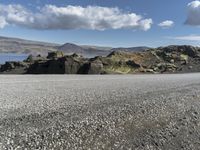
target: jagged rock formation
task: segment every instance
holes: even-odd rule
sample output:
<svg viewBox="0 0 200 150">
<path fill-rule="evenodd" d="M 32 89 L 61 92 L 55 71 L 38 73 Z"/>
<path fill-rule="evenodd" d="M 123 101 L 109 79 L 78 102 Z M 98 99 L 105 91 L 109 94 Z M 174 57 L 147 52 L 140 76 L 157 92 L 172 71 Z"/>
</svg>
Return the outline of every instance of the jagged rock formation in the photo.
<svg viewBox="0 0 200 150">
<path fill-rule="evenodd" d="M 133 52 L 133 53 L 121 51 L 117 51 L 111 52 L 108 56 L 104 57 L 100 56 L 89 59 L 81 56 L 77 54 L 69 55 L 64 55 L 61 51 L 55 52 L 50 52 L 47 57 L 42 57 L 39 55 L 35 57 L 31 55 L 25 60 L 22 62 L 7 62 L 1 66 L 0 71 L 2 73 L 32 74 L 121 74 L 144 73 L 167 73 L 190 72 L 200 72 L 200 48 L 185 45 L 183 46 L 176 46 L 160 47 L 155 49 L 151 49 L 143 52 Z"/>
<path fill-rule="evenodd" d="M 83 65 L 87 62 L 86 59 L 76 54 L 75 54 L 68 56 L 62 56 L 62 53 L 58 52 L 54 52 L 54 54 L 50 52 L 46 59 L 39 61 L 35 61 L 34 63 L 30 64 L 29 69 L 28 67 L 26 73 L 31 74 L 75 74 L 82 73 L 82 71 L 80 71 Z"/>
<path fill-rule="evenodd" d="M 162 47 L 155 49 L 151 51 L 154 55 L 160 59 L 161 64 L 155 64 L 155 65 L 151 67 L 155 70 L 157 69 L 156 67 L 160 68 L 158 67 L 164 68 L 164 71 L 163 69 L 159 69 L 163 72 L 196 72 L 200 71 L 200 48 L 191 46 L 184 45 L 182 46 L 174 46 Z"/>
</svg>

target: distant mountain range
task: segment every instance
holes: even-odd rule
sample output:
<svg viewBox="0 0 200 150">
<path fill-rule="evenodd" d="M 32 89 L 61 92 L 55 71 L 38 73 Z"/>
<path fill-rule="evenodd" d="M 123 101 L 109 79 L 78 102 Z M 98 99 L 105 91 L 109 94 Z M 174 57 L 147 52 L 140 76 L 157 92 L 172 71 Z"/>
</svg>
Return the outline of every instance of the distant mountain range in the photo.
<svg viewBox="0 0 200 150">
<path fill-rule="evenodd" d="M 145 51 L 152 48 L 149 47 L 141 46 L 139 47 L 131 47 L 127 48 L 123 47 L 117 48 L 112 48 L 111 51 L 120 51 L 133 52 L 138 52 Z"/>
<path fill-rule="evenodd" d="M 31 54 L 36 55 L 40 54 L 41 55 L 46 55 L 49 53 L 47 52 L 57 51 L 61 51 L 65 53 L 66 54 L 70 54 L 75 53 L 83 55 L 85 57 L 104 56 L 108 55 L 110 52 L 115 51 L 126 51 L 131 52 L 144 51 L 150 49 L 149 47 L 140 47 L 120 48 L 104 47 L 85 45 L 78 45 L 71 43 L 66 43 L 62 45 L 58 44 L 43 42 L 33 41 L 15 38 L 4 37 L 0 37 L 0 53 L 16 53 Z"/>
</svg>

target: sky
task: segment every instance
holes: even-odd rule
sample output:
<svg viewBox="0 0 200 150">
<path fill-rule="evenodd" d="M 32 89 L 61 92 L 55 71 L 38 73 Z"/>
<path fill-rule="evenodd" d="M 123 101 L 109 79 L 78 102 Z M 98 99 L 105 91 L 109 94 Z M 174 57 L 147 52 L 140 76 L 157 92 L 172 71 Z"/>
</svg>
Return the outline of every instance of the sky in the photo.
<svg viewBox="0 0 200 150">
<path fill-rule="evenodd" d="M 125 47 L 144 46 L 155 47 L 179 44 L 187 44 L 196 46 L 200 46 L 200 1 L 195 0 L 0 0 L 0 36 L 14 37 L 32 40 L 42 41 L 62 44 L 67 43 L 73 43 L 83 45 L 93 45 L 115 47 Z"/>
</svg>

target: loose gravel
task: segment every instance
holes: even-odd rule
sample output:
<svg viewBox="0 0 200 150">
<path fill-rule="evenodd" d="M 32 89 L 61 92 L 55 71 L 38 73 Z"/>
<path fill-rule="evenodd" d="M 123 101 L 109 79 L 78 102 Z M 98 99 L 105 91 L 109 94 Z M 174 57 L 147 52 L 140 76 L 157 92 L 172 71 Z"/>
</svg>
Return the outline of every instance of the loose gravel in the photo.
<svg viewBox="0 0 200 150">
<path fill-rule="evenodd" d="M 110 149 L 125 150 L 135 150 L 184 149 L 200 149 L 200 73 L 193 74 L 138 75 L 61 75 L 4 75 L 0 76 L 0 149 L 5 150 L 65 150 L 69 149 L 86 150 Z"/>
</svg>

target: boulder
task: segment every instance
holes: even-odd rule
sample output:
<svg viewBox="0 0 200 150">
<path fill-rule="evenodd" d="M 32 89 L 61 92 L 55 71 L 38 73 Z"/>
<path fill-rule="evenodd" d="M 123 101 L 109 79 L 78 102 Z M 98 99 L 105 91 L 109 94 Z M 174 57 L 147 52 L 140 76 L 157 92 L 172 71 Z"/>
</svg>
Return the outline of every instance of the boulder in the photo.
<svg viewBox="0 0 200 150">
<path fill-rule="evenodd" d="M 65 70 L 65 74 L 82 74 L 83 72 L 81 69 L 81 68 L 84 64 L 84 60 L 80 59 L 76 59 L 73 57 L 65 57 L 64 60 Z"/>
<path fill-rule="evenodd" d="M 49 52 L 47 58 L 50 59 L 55 59 L 64 57 L 64 55 L 62 51 L 57 51 L 53 52 Z"/>
<path fill-rule="evenodd" d="M 27 59 L 24 60 L 24 62 L 33 63 L 37 61 L 43 61 L 47 59 L 45 58 L 40 55 L 35 56 L 31 55 L 30 54 L 27 58 Z"/>
<path fill-rule="evenodd" d="M 137 68 L 137 69 L 141 67 L 141 65 L 136 63 L 134 60 L 128 60 L 126 63 L 127 65 L 132 67 L 133 68 Z"/>
<path fill-rule="evenodd" d="M 174 63 L 175 62 L 173 58 L 172 60 L 171 58 L 170 63 Z"/>
<path fill-rule="evenodd" d="M 34 62 L 33 57 L 35 56 L 32 55 L 30 55 L 27 57 L 28 58 L 23 61 L 27 62 Z"/>
<path fill-rule="evenodd" d="M 188 55 L 182 54 L 181 53 L 180 58 L 181 64 L 185 65 L 188 64 Z"/>
<path fill-rule="evenodd" d="M 187 68 L 192 69 L 193 69 L 193 66 L 190 66 Z"/>
<path fill-rule="evenodd" d="M 92 61 L 94 62 L 89 62 L 88 65 L 88 69 L 87 73 L 90 74 L 101 74 L 103 69 L 103 65 L 101 61 Z"/>
<path fill-rule="evenodd" d="M 144 72 L 149 73 L 154 73 L 156 72 L 152 69 L 145 69 Z"/>
<path fill-rule="evenodd" d="M 1 67 L 0 71 L 3 72 L 11 70 L 18 68 L 21 68 L 19 67 L 23 68 L 27 68 L 29 65 L 27 63 L 23 62 L 18 62 L 12 61 L 14 62 L 10 61 L 12 62 L 7 62 L 3 65 L 1 65 Z"/>
<path fill-rule="evenodd" d="M 71 57 L 78 58 L 83 58 L 83 56 L 76 53 L 75 53 L 71 55 Z"/>
<path fill-rule="evenodd" d="M 158 63 L 154 69 L 155 70 L 157 70 L 162 73 L 165 72 L 175 72 L 177 70 L 177 66 L 175 64 L 169 63 L 159 63 L 159 65 Z"/>
</svg>

